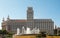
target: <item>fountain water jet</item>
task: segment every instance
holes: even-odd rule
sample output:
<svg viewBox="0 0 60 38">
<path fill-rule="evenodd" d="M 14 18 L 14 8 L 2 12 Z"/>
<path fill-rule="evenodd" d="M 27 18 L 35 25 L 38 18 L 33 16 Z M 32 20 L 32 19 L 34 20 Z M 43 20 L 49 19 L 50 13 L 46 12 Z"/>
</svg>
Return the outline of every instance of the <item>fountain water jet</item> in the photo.
<svg viewBox="0 0 60 38">
<path fill-rule="evenodd" d="M 26 34 L 31 34 L 31 32 L 30 28 L 27 27 Z"/>
<path fill-rule="evenodd" d="M 17 35 L 20 35 L 20 30 L 21 29 L 17 28 Z"/>
</svg>

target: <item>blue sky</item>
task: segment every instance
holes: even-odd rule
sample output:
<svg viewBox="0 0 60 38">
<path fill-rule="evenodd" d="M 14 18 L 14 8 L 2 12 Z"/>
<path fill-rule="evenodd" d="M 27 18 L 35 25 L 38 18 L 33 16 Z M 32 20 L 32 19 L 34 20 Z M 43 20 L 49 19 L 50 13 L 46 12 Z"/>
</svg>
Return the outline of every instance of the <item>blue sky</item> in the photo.
<svg viewBox="0 0 60 38">
<path fill-rule="evenodd" d="M 34 12 L 34 18 L 39 19 L 51 19 L 55 22 L 53 23 L 56 24 L 58 26 L 60 26 L 60 0 L 0 0 L 0 30 L 1 28 L 1 24 L 3 16 L 4 17 L 6 21 L 7 16 L 9 15 L 11 19 L 26 19 L 26 13 L 27 7 L 31 6 L 32 8 L 33 6 Z"/>
</svg>

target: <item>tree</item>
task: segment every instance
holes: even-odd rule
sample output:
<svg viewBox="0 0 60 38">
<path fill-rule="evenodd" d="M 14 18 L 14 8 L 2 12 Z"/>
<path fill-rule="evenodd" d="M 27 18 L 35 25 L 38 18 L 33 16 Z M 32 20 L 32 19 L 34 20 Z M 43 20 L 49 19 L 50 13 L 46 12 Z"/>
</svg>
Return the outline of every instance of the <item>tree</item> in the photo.
<svg viewBox="0 0 60 38">
<path fill-rule="evenodd" d="M 37 36 L 37 38 L 41 38 L 41 34 L 37 34 L 36 38 Z"/>
<path fill-rule="evenodd" d="M 60 30 L 58 32 L 60 37 Z"/>
<path fill-rule="evenodd" d="M 46 32 L 39 32 L 41 33 L 37 34 L 36 38 L 37 36 L 37 38 L 46 37 Z"/>
<path fill-rule="evenodd" d="M 3 38 L 5 38 L 5 34 L 6 35 L 9 33 L 5 30 L 2 30 L 2 34 Z"/>
<path fill-rule="evenodd" d="M 5 30 L 0 30 L 0 35 L 2 35 L 2 38 L 5 38 L 5 34 L 6 35 L 9 33 Z"/>
<path fill-rule="evenodd" d="M 41 36 L 44 37 L 46 37 L 46 32 L 41 32 Z"/>
<path fill-rule="evenodd" d="M 54 35 L 57 35 L 57 29 L 54 30 Z"/>
<path fill-rule="evenodd" d="M 0 34 L 2 34 L 2 30 L 0 30 Z"/>
<path fill-rule="evenodd" d="M 0 30 L 0 35 L 2 35 L 2 38 L 6 38 L 9 37 L 7 38 L 12 37 L 13 33 L 9 32 L 8 32 L 5 30 Z"/>
</svg>

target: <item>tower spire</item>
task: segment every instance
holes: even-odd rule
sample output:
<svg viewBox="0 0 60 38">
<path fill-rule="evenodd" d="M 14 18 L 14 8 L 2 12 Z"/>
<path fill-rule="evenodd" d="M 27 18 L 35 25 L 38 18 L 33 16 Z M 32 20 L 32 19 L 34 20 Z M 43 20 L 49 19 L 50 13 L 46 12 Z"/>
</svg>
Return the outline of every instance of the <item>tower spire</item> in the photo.
<svg viewBox="0 0 60 38">
<path fill-rule="evenodd" d="M 4 16 L 2 21 L 6 21 L 4 19 Z"/>
<path fill-rule="evenodd" d="M 7 20 L 11 19 L 10 18 L 8 14 Z"/>
</svg>

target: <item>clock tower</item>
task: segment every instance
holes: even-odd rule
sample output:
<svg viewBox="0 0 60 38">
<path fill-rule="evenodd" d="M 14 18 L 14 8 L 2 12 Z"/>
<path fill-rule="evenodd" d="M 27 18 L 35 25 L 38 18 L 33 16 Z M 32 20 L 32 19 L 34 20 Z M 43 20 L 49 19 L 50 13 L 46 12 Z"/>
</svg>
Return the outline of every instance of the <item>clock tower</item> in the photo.
<svg viewBox="0 0 60 38">
<path fill-rule="evenodd" d="M 32 7 L 28 7 L 27 12 L 27 20 L 33 20 L 33 8 Z"/>
</svg>

